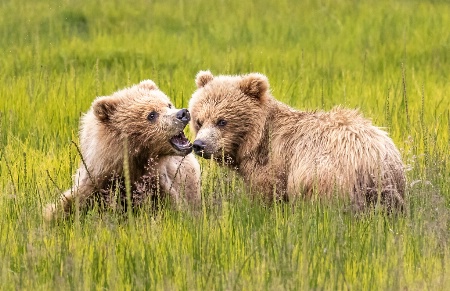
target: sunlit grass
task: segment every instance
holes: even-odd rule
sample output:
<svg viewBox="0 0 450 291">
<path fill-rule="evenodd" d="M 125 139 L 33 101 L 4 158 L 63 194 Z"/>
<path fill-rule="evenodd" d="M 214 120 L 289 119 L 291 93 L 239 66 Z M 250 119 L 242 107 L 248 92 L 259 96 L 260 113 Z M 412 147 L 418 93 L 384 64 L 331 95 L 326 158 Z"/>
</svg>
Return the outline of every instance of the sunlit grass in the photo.
<svg viewBox="0 0 450 291">
<path fill-rule="evenodd" d="M 109 289 L 115 290 L 182 289 L 262 289 L 445 290 L 450 284 L 449 212 L 450 208 L 450 107 L 448 74 L 450 65 L 450 7 L 446 1 L 279 1 L 106 1 L 3 1 L 0 5 L 1 84 L 0 91 L 0 290 Z M 130 220 L 112 211 L 100 212 L 96 209 L 54 224 L 43 223 L 41 212 L 42 205 L 57 198 L 60 192 L 68 187 L 80 160 L 72 141 L 78 144 L 78 124 L 80 115 L 87 110 L 95 96 L 105 95 L 145 79 L 152 79 L 171 97 L 177 107 L 186 107 L 193 91 L 195 73 L 208 68 L 215 74 L 238 74 L 257 71 L 268 75 L 274 97 L 299 109 L 329 109 L 338 104 L 359 109 L 377 125 L 386 127 L 401 151 L 408 175 L 407 209 L 402 216 L 391 216 L 375 211 L 358 216 L 351 213 L 341 201 L 298 201 L 293 204 L 268 205 L 247 194 L 238 175 L 207 161 L 201 161 L 203 179 L 202 208 L 199 212 L 179 211 L 166 207 L 157 212 L 141 210 Z"/>
</svg>

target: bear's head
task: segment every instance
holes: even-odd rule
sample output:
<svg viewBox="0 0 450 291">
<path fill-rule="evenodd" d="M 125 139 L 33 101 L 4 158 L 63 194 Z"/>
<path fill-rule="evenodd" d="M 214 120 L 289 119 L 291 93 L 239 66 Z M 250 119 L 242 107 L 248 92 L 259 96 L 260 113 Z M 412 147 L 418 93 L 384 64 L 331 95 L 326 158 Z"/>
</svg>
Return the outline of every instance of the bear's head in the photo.
<svg viewBox="0 0 450 291">
<path fill-rule="evenodd" d="M 191 114 L 191 127 L 197 136 L 193 144 L 194 153 L 205 158 L 214 158 L 221 161 L 229 159 L 234 161 L 243 155 L 248 154 L 252 147 L 259 142 L 266 121 L 267 111 L 266 104 L 270 98 L 268 78 L 258 72 L 240 76 L 214 76 L 208 71 L 200 71 L 196 77 L 197 89 L 194 93 L 189 104 L 189 110 Z"/>
<path fill-rule="evenodd" d="M 191 153 L 192 145 L 182 132 L 190 119 L 190 113 L 185 109 L 176 109 L 166 95 L 150 79 L 133 86 L 119 91 L 110 96 L 99 97 L 92 103 L 91 112 L 87 114 L 89 118 L 84 118 L 82 128 L 86 130 L 87 139 L 94 138 L 97 146 L 109 146 L 110 151 L 113 149 L 120 150 L 123 142 L 127 141 L 130 156 L 137 155 L 152 157 L 168 155 L 185 155 Z M 97 123 L 96 127 L 92 126 L 92 122 Z M 115 155 L 123 154 L 116 151 Z"/>
</svg>

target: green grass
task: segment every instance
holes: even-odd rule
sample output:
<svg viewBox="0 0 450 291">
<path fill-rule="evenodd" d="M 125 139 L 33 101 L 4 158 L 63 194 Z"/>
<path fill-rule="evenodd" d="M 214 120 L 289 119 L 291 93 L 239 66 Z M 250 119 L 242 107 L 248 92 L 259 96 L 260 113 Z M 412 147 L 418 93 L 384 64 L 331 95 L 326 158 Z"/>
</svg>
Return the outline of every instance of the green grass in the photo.
<svg viewBox="0 0 450 291">
<path fill-rule="evenodd" d="M 0 2 L 1 85 L 0 90 L 0 290 L 92 289 L 131 290 L 211 289 L 380 290 L 446 290 L 450 285 L 450 97 L 450 32 L 450 6 L 447 1 L 351 1 L 239 1 L 172 1 L 20 1 L 5 0 Z M 71 140 L 77 142 L 79 115 L 88 109 L 95 96 L 110 94 L 116 90 L 148 78 L 154 80 L 172 99 L 177 107 L 186 107 L 193 91 L 195 73 L 208 68 L 215 74 L 238 74 L 257 71 L 268 75 L 274 96 L 298 109 L 329 109 L 339 103 L 352 108 L 357 107 L 376 124 L 387 128 L 401 152 L 408 171 L 407 210 L 403 217 L 389 216 L 376 212 L 355 218 L 340 201 L 299 201 L 295 204 L 266 205 L 248 198 L 236 174 L 202 160 L 203 184 L 203 206 L 199 214 L 163 208 L 159 213 L 141 211 L 130 221 L 114 213 L 93 211 L 56 224 L 46 224 L 42 220 L 40 207 L 71 185 L 71 178 L 80 160 Z"/>
</svg>

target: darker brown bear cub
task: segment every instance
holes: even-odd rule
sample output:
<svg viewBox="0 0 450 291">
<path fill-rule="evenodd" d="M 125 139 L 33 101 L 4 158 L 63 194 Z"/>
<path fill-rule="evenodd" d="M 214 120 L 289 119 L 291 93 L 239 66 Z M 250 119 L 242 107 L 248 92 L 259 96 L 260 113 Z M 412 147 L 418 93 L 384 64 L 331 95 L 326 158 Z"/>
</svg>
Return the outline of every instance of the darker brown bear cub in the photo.
<svg viewBox="0 0 450 291">
<path fill-rule="evenodd" d="M 205 158 L 213 158 L 238 171 L 247 183 L 252 192 L 261 193 L 270 199 L 292 200 L 296 197 L 316 194 L 321 197 L 329 197 L 336 195 L 349 198 L 357 209 L 362 209 L 378 200 L 389 209 L 404 207 L 405 175 L 399 152 L 386 132 L 374 126 L 356 110 L 345 109 L 337 107 L 328 112 L 317 111 L 311 112 L 297 111 L 274 99 L 270 93 L 268 79 L 263 75 L 256 73 L 239 76 L 214 76 L 208 71 L 200 71 L 196 78 L 197 89 L 190 100 L 191 126 L 195 132 L 194 151 Z"/>
<path fill-rule="evenodd" d="M 190 119 L 190 113 L 185 109 L 176 109 L 166 95 L 149 79 L 136 85 L 119 91 L 110 96 L 99 97 L 95 99 L 89 111 L 82 117 L 80 127 L 81 164 L 75 176 L 72 188 L 64 192 L 58 203 L 48 205 L 44 210 L 44 215 L 47 220 L 53 219 L 60 209 L 62 214 L 69 212 L 76 202 L 83 208 L 98 200 L 110 208 L 119 205 L 127 206 L 125 177 L 129 177 L 131 194 L 129 202 L 136 206 L 156 195 L 167 195 L 175 202 L 185 201 L 196 204 L 200 198 L 200 166 L 191 151 L 193 146 L 185 137 L 183 131 Z"/>
</svg>

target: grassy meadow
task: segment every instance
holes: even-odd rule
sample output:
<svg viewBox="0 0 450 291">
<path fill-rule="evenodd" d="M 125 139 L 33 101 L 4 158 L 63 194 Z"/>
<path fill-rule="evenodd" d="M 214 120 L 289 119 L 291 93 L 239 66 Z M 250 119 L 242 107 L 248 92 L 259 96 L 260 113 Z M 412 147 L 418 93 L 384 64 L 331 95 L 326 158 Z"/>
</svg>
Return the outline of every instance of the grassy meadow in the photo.
<svg viewBox="0 0 450 291">
<path fill-rule="evenodd" d="M 1 0 L 0 5 L 0 193 L 0 290 L 419 290 L 449 290 L 450 280 L 450 2 L 443 0 L 358 1 L 354 0 L 324 1 L 266 0 L 259 1 L 223 0 L 109 1 Z M 129 220 L 116 213 L 93 210 L 57 223 L 44 223 L 40 208 L 71 186 L 71 178 L 81 160 L 72 142 L 78 143 L 78 121 L 96 96 L 106 95 L 145 79 L 153 79 L 178 107 L 186 107 L 195 88 L 194 79 L 197 71 L 209 69 L 215 74 L 236 74 L 260 72 L 268 76 L 274 97 L 294 107 L 306 110 L 329 109 L 336 105 L 358 108 L 377 125 L 386 128 L 400 150 L 407 170 L 407 211 L 398 217 L 375 211 L 358 216 L 348 212 L 341 201 L 299 201 L 294 204 L 281 203 L 270 206 L 248 198 L 240 177 L 207 161 L 202 161 L 202 210 L 198 213 L 166 207 L 157 212 L 141 210 Z"/>
</svg>

